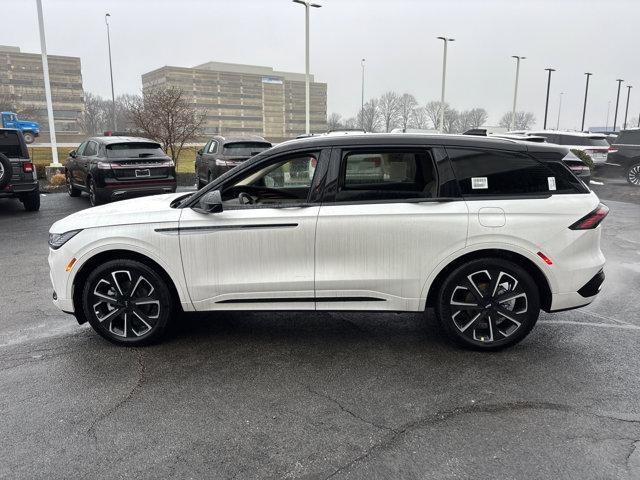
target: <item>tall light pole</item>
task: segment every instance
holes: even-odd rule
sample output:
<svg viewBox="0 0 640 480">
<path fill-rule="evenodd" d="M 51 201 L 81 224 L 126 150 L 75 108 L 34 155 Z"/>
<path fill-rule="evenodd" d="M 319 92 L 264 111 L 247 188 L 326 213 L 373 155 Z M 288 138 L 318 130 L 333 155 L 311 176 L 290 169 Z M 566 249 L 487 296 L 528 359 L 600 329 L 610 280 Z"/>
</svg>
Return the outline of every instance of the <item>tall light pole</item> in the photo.
<svg viewBox="0 0 640 480">
<path fill-rule="evenodd" d="M 442 36 L 436 38 L 443 41 L 444 48 L 443 55 L 442 85 L 441 97 L 440 110 L 439 127 L 440 133 L 444 133 L 444 127 L 445 93 L 446 70 L 447 52 L 447 47 L 449 42 L 455 41 L 455 39 Z"/>
<path fill-rule="evenodd" d="M 548 109 L 549 99 L 550 89 L 551 73 L 555 71 L 555 69 L 551 68 L 547 68 L 544 70 L 548 71 L 548 78 L 546 94 L 545 111 L 544 115 L 544 119 L 543 130 L 546 130 L 547 123 Z"/>
<path fill-rule="evenodd" d="M 613 132 L 616 132 L 617 118 L 619 102 L 619 97 L 620 95 L 621 83 L 625 80 L 621 79 L 617 79 L 618 85 L 616 103 L 614 117 L 613 128 Z"/>
<path fill-rule="evenodd" d="M 105 17 L 105 22 L 107 31 L 108 45 L 109 64 L 111 85 L 112 99 L 112 116 L 113 130 L 115 131 L 117 130 L 116 115 L 116 108 L 115 99 L 113 78 L 112 65 L 111 48 L 110 41 L 110 32 L 109 21 L 110 14 L 106 12 Z"/>
<path fill-rule="evenodd" d="M 559 97 L 559 104 L 557 120 L 556 130 L 559 130 L 559 124 L 561 112 L 562 104 L 562 100 L 564 92 L 560 92 Z"/>
<path fill-rule="evenodd" d="M 605 125 L 605 129 L 608 133 L 608 129 L 610 113 L 611 102 L 609 99 L 608 103 L 606 121 Z"/>
<path fill-rule="evenodd" d="M 44 83 L 45 89 L 45 96 L 47 109 L 50 137 L 52 160 L 51 167 L 62 167 L 58 160 L 57 149 L 57 145 L 52 104 L 47 53 L 42 4 L 41 0 L 36 0 L 37 8 L 39 31 L 41 50 Z"/>
<path fill-rule="evenodd" d="M 512 58 L 515 58 L 517 62 L 516 67 L 516 71 L 515 84 L 513 104 L 511 120 L 510 125 L 510 130 L 513 130 L 515 126 L 516 106 L 517 101 L 518 83 L 519 77 L 520 61 L 526 59 L 526 57 L 513 55 Z"/>
<path fill-rule="evenodd" d="M 584 131 L 585 118 L 586 114 L 587 98 L 588 95 L 589 81 L 590 76 L 594 74 L 587 72 L 585 73 L 586 77 L 586 84 L 584 101 L 582 119 L 581 127 L 581 131 Z"/>
<path fill-rule="evenodd" d="M 626 107 L 625 111 L 624 124 L 623 129 L 626 129 L 627 127 L 627 118 L 629 105 L 630 93 L 631 88 L 634 88 L 630 85 L 627 85 L 628 92 L 627 93 Z"/>
<path fill-rule="evenodd" d="M 361 95 L 361 113 L 360 111 L 361 117 L 360 121 L 361 125 L 361 128 L 364 129 L 364 83 L 365 65 L 365 61 L 364 57 L 361 61 L 362 74 Z"/>
<path fill-rule="evenodd" d="M 293 0 L 294 3 L 298 3 L 305 6 L 305 133 L 310 135 L 310 84 L 309 71 L 310 67 L 309 58 L 309 11 L 310 7 L 316 8 L 320 8 L 321 4 L 312 3 L 306 0 Z"/>
</svg>

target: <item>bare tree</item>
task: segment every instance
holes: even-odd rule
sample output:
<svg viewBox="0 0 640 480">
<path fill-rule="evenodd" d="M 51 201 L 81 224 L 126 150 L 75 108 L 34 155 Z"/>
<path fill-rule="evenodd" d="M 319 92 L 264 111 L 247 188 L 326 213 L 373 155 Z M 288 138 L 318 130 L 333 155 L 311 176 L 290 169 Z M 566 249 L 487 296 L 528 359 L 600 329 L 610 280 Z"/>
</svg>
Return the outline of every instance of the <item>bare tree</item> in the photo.
<svg viewBox="0 0 640 480">
<path fill-rule="evenodd" d="M 159 87 L 145 91 L 142 96 L 135 96 L 130 99 L 127 105 L 131 119 L 136 128 L 149 137 L 161 143 L 164 149 L 176 162 L 186 141 L 194 140 L 202 133 L 202 129 L 206 116 L 204 112 L 198 111 L 184 97 L 183 92 L 179 87 L 170 86 L 168 87 Z"/>
<path fill-rule="evenodd" d="M 400 98 L 396 92 L 388 91 L 381 96 L 379 100 L 379 112 L 383 128 L 385 132 L 388 132 L 396 126 L 399 120 L 400 110 Z"/>
<path fill-rule="evenodd" d="M 94 135 L 104 130 L 105 122 L 105 110 L 104 108 L 105 100 L 98 95 L 96 95 L 90 92 L 85 92 L 84 97 L 84 110 L 78 121 L 80 131 L 88 135 Z"/>
<path fill-rule="evenodd" d="M 446 108 L 444 114 L 444 133 L 461 133 L 460 124 L 460 113 L 456 109 L 450 108 Z"/>
<path fill-rule="evenodd" d="M 20 119 L 34 119 L 37 112 L 34 107 L 23 103 L 18 96 L 12 93 L 0 93 L 0 111 L 10 111 L 16 113 Z"/>
<path fill-rule="evenodd" d="M 437 129 L 439 128 L 440 114 L 441 109 L 443 105 L 440 101 L 431 101 L 426 104 L 425 109 L 426 114 L 434 128 Z M 444 103 L 445 112 L 449 107 L 447 103 Z"/>
<path fill-rule="evenodd" d="M 359 128 L 359 126 L 358 119 L 354 117 L 350 117 L 344 121 L 344 128 L 348 130 L 349 129 L 355 129 Z"/>
<path fill-rule="evenodd" d="M 413 119 L 415 110 L 418 105 L 417 101 L 413 95 L 405 93 L 399 98 L 399 111 L 398 116 L 400 125 L 404 132 L 409 127 Z"/>
<path fill-rule="evenodd" d="M 410 123 L 410 127 L 423 130 L 429 129 L 431 127 L 428 114 L 425 107 L 418 107 L 413 110 L 411 119 Z"/>
<path fill-rule="evenodd" d="M 339 114 L 334 112 L 329 115 L 327 119 L 327 126 L 328 130 L 338 130 L 344 128 L 344 126 L 342 120 L 342 116 Z"/>
<path fill-rule="evenodd" d="M 365 103 L 362 109 L 358 114 L 358 124 L 362 128 L 368 132 L 374 132 L 378 131 L 380 124 L 379 105 L 379 101 L 374 98 Z"/>
<path fill-rule="evenodd" d="M 530 129 L 535 123 L 535 115 L 531 112 L 517 111 L 515 115 L 514 129 L 519 130 L 523 130 Z M 506 128 L 511 128 L 512 111 L 508 111 L 501 118 L 499 122 L 499 126 Z"/>
<path fill-rule="evenodd" d="M 471 129 L 478 128 L 486 123 L 488 116 L 487 111 L 483 108 L 473 108 L 473 109 L 464 111 L 460 113 L 459 120 L 459 127 L 461 132 Z"/>
</svg>

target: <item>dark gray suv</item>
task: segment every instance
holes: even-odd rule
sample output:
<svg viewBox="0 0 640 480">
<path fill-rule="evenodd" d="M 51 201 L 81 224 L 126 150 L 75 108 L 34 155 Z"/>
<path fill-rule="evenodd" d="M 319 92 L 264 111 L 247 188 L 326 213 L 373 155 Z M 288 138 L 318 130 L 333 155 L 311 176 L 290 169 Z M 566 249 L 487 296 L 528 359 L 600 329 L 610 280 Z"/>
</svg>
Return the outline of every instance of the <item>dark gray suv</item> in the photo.
<svg viewBox="0 0 640 480">
<path fill-rule="evenodd" d="M 30 159 L 27 147 L 21 131 L 13 129 L 0 129 L 0 198 L 15 198 L 20 200 L 27 211 L 38 211 L 40 207 L 40 191 L 35 168 Z"/>
<path fill-rule="evenodd" d="M 249 158 L 273 146 L 261 136 L 247 135 L 249 136 L 215 136 L 210 139 L 205 146 L 197 152 L 195 162 L 195 172 L 197 189 L 199 189 L 224 173 L 229 170 L 240 164 Z"/>
</svg>

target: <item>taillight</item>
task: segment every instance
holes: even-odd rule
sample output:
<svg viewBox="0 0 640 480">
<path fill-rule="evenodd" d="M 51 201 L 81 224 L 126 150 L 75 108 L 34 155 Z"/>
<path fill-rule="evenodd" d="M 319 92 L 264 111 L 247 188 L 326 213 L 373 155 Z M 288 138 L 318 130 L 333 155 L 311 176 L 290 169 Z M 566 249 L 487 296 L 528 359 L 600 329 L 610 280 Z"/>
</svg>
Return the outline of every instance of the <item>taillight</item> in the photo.
<svg viewBox="0 0 640 480">
<path fill-rule="evenodd" d="M 23 162 L 23 171 L 26 173 L 31 173 L 35 170 L 34 169 L 33 163 L 29 162 L 25 162 L 24 164 Z"/>
<path fill-rule="evenodd" d="M 593 229 L 597 227 L 603 220 L 609 212 L 609 208 L 604 204 L 600 203 L 597 208 L 570 226 L 569 228 L 573 230 L 582 230 Z"/>
<path fill-rule="evenodd" d="M 609 153 L 617 153 L 618 151 L 618 149 L 613 147 L 609 147 L 608 152 Z"/>
</svg>

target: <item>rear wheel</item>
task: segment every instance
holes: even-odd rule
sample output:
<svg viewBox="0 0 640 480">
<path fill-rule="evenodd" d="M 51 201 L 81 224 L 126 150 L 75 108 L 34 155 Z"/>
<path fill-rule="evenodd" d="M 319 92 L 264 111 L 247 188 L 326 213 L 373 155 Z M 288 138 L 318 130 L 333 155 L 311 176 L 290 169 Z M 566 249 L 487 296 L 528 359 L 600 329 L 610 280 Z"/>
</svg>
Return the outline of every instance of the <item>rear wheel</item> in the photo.
<svg viewBox="0 0 640 480">
<path fill-rule="evenodd" d="M 436 310 L 439 321 L 448 337 L 459 345 L 480 350 L 495 350 L 511 346 L 522 340 L 533 328 L 539 316 L 540 304 L 538 288 L 531 276 L 520 266 L 510 261 L 494 258 L 485 258 L 471 261 L 455 269 L 445 280 L 440 289 Z"/>
<path fill-rule="evenodd" d="M 98 206 L 106 203 L 94 180 L 90 178 L 89 189 L 89 198 L 91 206 Z"/>
<path fill-rule="evenodd" d="M 30 212 L 39 211 L 41 202 L 39 188 L 34 191 L 26 194 L 20 198 L 24 206 L 25 210 Z"/>
<path fill-rule="evenodd" d="M 137 346 L 145 345 L 158 341 L 164 333 L 173 313 L 173 298 L 167 284 L 155 270 L 145 264 L 134 260 L 124 259 L 109 261 L 99 266 L 90 274 L 85 283 L 82 299 L 84 314 L 95 331 L 110 342 L 120 345 Z"/>
<path fill-rule="evenodd" d="M 627 182 L 632 185 L 640 187 L 640 163 L 636 163 L 630 167 L 627 171 L 626 176 Z"/>
<path fill-rule="evenodd" d="M 32 133 L 28 132 L 23 132 L 23 137 L 25 141 L 25 143 L 30 144 L 34 142 L 35 138 L 35 137 Z"/>
</svg>

